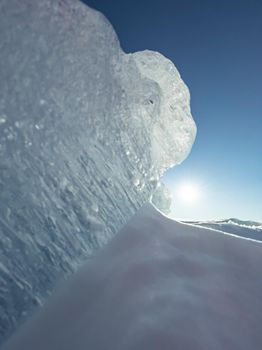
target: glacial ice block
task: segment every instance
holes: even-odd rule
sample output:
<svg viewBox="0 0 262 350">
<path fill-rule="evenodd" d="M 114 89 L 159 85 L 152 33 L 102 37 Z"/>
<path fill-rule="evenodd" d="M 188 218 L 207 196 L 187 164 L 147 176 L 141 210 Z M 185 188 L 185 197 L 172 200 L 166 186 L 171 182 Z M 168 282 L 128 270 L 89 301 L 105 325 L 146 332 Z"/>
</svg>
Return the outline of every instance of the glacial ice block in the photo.
<svg viewBox="0 0 262 350">
<path fill-rule="evenodd" d="M 0 0 L 0 7 L 0 200 L 0 338 L 6 337 L 29 312 L 44 301 L 58 279 L 63 278 L 71 273 L 85 257 L 104 244 L 147 201 L 154 190 L 159 178 L 167 168 L 181 162 L 189 152 L 195 137 L 196 128 L 190 113 L 188 90 L 171 62 L 158 53 L 150 51 L 126 54 L 121 49 L 116 35 L 110 23 L 99 13 L 76 0 Z"/>
</svg>

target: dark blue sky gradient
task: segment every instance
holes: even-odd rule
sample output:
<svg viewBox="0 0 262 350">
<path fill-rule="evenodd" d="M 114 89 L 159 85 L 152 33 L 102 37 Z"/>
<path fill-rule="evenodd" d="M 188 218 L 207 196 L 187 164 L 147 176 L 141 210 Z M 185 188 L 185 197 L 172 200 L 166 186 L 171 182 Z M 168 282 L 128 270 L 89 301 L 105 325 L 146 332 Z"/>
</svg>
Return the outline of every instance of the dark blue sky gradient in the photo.
<svg viewBox="0 0 262 350">
<path fill-rule="evenodd" d="M 185 162 L 168 172 L 166 180 L 172 190 L 184 177 L 202 185 L 204 196 L 195 206 L 187 207 L 177 202 L 174 211 L 174 216 L 178 218 L 195 219 L 205 219 L 235 217 L 258 220 L 262 221 L 262 1 L 256 0 L 161 0 L 157 1 L 135 0 L 85 0 L 88 5 L 103 12 L 110 21 L 117 32 L 123 51 L 130 52 L 147 49 L 157 50 L 173 61 L 191 91 L 191 109 L 198 128 L 198 135 L 190 155 Z"/>
</svg>

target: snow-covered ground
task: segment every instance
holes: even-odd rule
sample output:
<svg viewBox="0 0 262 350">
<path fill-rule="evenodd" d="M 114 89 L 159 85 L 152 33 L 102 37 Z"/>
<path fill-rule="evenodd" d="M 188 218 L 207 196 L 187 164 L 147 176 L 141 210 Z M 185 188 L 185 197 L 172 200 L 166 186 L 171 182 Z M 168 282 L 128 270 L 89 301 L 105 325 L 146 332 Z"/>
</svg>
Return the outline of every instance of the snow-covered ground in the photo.
<svg viewBox="0 0 262 350">
<path fill-rule="evenodd" d="M 68 283 L 63 285 L 44 309 L 15 336 L 3 350 L 73 350 L 91 349 L 102 350 L 151 350 L 156 349 L 219 350 L 223 349 L 238 350 L 260 350 L 262 346 L 262 334 L 261 330 L 262 318 L 262 276 L 261 272 L 262 260 L 262 244 L 249 239 L 241 238 L 208 229 L 174 221 L 164 216 L 150 204 L 144 206 L 104 249 L 96 254 Z"/>
</svg>

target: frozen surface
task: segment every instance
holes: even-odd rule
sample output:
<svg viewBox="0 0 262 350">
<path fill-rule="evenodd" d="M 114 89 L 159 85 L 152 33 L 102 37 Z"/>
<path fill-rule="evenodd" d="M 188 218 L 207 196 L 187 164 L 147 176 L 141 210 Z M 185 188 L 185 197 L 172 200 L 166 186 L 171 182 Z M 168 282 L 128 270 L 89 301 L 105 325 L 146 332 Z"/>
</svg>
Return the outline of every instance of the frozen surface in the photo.
<svg viewBox="0 0 262 350">
<path fill-rule="evenodd" d="M 3 350 L 47 350 L 80 350 L 84 349 L 109 350 L 157 350 L 161 349 L 212 350 L 228 349 L 233 350 L 260 350 L 262 346 L 262 334 L 261 330 L 262 318 L 262 276 L 261 272 L 262 260 L 262 244 L 257 242 L 186 224 L 176 222 L 162 215 L 151 206 L 147 204 L 113 239 L 106 247 L 90 260 L 68 284 L 62 286 L 47 306 L 17 334 Z"/>
<path fill-rule="evenodd" d="M 262 224 L 257 222 L 249 221 L 244 221 L 233 218 L 231 219 L 224 220 L 218 221 L 196 222 L 192 222 L 190 223 L 199 226 L 210 228 L 220 231 L 225 232 L 239 236 L 249 238 L 255 240 L 262 241 Z"/>
<path fill-rule="evenodd" d="M 195 125 L 190 114 L 189 93 L 173 64 L 161 55 L 150 51 L 128 54 L 123 53 L 113 29 L 104 16 L 76 0 L 0 0 L 0 213 L 0 342 L 9 335 L 24 318 L 50 294 L 56 281 L 70 275 L 83 259 L 107 242 L 150 197 L 165 169 L 182 161 L 189 152 L 195 136 Z"/>
</svg>

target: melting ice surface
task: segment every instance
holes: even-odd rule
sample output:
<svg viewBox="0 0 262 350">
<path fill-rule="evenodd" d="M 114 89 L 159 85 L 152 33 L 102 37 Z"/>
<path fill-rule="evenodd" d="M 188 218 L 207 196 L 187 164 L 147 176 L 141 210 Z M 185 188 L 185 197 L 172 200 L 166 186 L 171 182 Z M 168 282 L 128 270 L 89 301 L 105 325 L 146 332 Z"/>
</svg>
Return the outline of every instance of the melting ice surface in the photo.
<svg viewBox="0 0 262 350">
<path fill-rule="evenodd" d="M 22 320 L 38 305 L 43 303 L 57 281 L 71 274 L 81 262 L 95 250 L 105 244 L 150 197 L 165 170 L 183 160 L 189 152 L 195 137 L 196 129 L 190 113 L 188 90 L 173 64 L 159 53 L 148 51 L 126 54 L 122 52 L 114 30 L 102 15 L 76 0 L 0 0 L 0 197 L 0 339 L 8 337 Z"/>
</svg>

